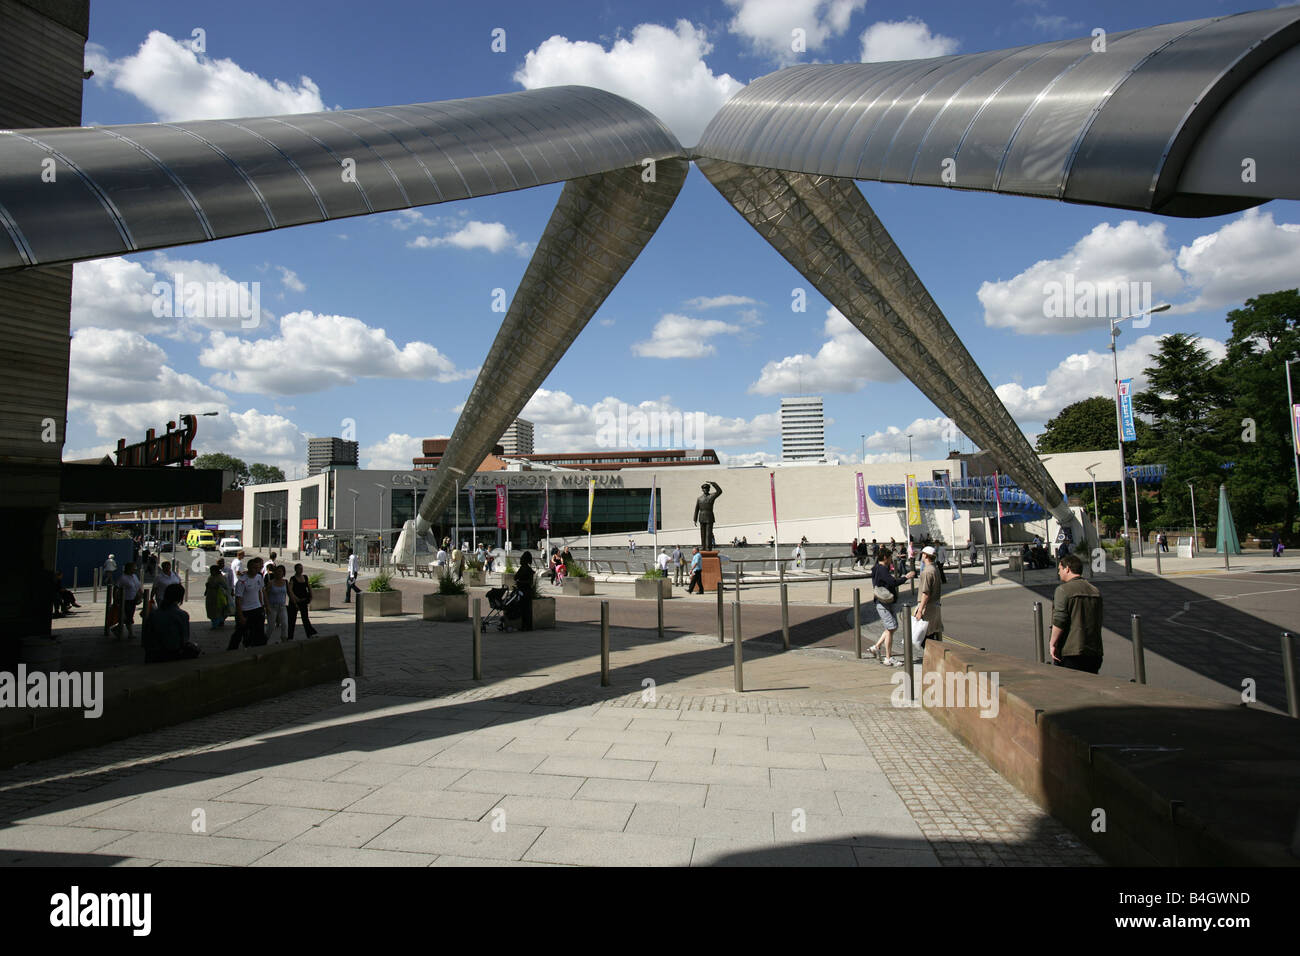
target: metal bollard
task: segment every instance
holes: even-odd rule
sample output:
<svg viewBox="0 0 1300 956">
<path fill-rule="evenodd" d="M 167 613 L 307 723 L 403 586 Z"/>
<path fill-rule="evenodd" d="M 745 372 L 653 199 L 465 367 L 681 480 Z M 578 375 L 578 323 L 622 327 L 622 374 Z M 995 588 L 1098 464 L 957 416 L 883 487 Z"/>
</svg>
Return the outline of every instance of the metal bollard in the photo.
<svg viewBox="0 0 1300 956">
<path fill-rule="evenodd" d="M 1229 553 L 1225 542 L 1224 557 L 1224 566 L 1225 570 L 1230 570 L 1229 559 Z"/>
<path fill-rule="evenodd" d="M 903 615 L 899 620 L 899 630 L 903 630 L 904 658 L 904 667 L 906 674 L 908 690 L 908 701 L 916 701 L 912 640 L 911 635 L 912 618 L 911 613 L 911 605 L 905 604 L 903 608 Z"/>
<path fill-rule="evenodd" d="M 1032 610 L 1033 618 L 1033 636 L 1034 646 L 1037 663 L 1041 664 L 1046 663 L 1046 657 L 1044 637 L 1044 628 L 1042 602 L 1034 601 Z"/>
<path fill-rule="evenodd" d="M 184 586 L 186 595 L 188 599 L 190 592 L 190 571 L 188 567 L 185 570 Z"/>
<path fill-rule="evenodd" d="M 1132 613 L 1131 618 L 1131 632 L 1133 648 L 1135 678 L 1137 683 L 1142 684 L 1146 683 L 1144 652 L 1142 641 L 1140 614 Z"/>
<path fill-rule="evenodd" d="M 785 580 L 785 567 L 784 562 L 778 561 L 778 569 L 779 579 L 780 583 L 784 584 Z"/>
<path fill-rule="evenodd" d="M 783 583 L 780 586 L 781 606 L 783 650 L 790 650 L 790 638 L 787 585 Z"/>
<path fill-rule="evenodd" d="M 354 643 L 354 677 L 363 677 L 363 646 L 364 624 L 361 596 L 358 595 L 355 604 Z"/>
<path fill-rule="evenodd" d="M 725 640 L 723 584 L 720 580 L 717 586 L 717 625 L 719 642 L 724 644 Z"/>
<path fill-rule="evenodd" d="M 482 637 L 481 614 L 481 598 L 475 597 L 472 602 L 472 672 L 474 680 L 482 680 Z"/>
<path fill-rule="evenodd" d="M 991 555 L 987 544 L 984 549 L 984 561 L 987 583 L 991 585 L 993 582 L 993 577 Z"/>
<path fill-rule="evenodd" d="M 1026 578 L 1026 574 L 1025 563 L 1022 558 L 1020 562 L 1020 581 L 1022 585 L 1025 583 Z"/>
<path fill-rule="evenodd" d="M 609 671 L 609 600 L 601 600 L 600 632 L 601 680 L 601 687 L 610 686 Z"/>
<path fill-rule="evenodd" d="M 736 601 L 739 602 L 741 594 L 741 572 L 739 567 L 737 567 L 734 573 L 734 586 L 736 597 Z"/>
<path fill-rule="evenodd" d="M 959 556 L 958 561 L 958 567 L 959 587 L 964 586 L 963 564 Z"/>
<path fill-rule="evenodd" d="M 1161 548 L 1158 542 L 1155 548 L 1156 566 L 1157 575 L 1162 575 L 1161 562 Z"/>
<path fill-rule="evenodd" d="M 1292 718 L 1300 718 L 1300 692 L 1297 688 L 1296 670 L 1293 635 L 1289 632 L 1281 632 L 1281 644 L 1283 667 L 1283 673 L 1288 705 L 1288 712 Z"/>
<path fill-rule="evenodd" d="M 660 585 L 657 591 L 657 635 L 659 640 L 664 640 L 664 617 L 663 594 L 662 585 Z"/>
<path fill-rule="evenodd" d="M 858 660 L 862 660 L 862 640 L 861 617 L 860 592 L 860 588 L 853 588 L 853 623 L 855 635 L 854 639 L 855 645 L 855 655 Z"/>
<path fill-rule="evenodd" d="M 1124 552 L 1125 574 L 1127 576 L 1131 576 L 1132 572 L 1132 560 L 1131 545 L 1127 538 L 1124 542 Z"/>
<path fill-rule="evenodd" d="M 829 604 L 833 602 L 833 582 L 834 566 L 828 568 L 828 579 L 827 602 Z"/>
<path fill-rule="evenodd" d="M 733 639 L 734 680 L 735 691 L 743 694 L 743 645 L 741 625 L 741 606 L 738 601 L 732 603 Z"/>
</svg>

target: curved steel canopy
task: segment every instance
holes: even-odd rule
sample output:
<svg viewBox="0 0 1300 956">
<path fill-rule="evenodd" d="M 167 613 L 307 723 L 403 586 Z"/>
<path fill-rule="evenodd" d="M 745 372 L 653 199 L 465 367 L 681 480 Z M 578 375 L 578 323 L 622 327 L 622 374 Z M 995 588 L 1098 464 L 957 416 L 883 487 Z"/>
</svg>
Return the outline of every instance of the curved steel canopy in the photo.
<svg viewBox="0 0 1300 956">
<path fill-rule="evenodd" d="M 673 135 L 648 111 L 610 92 L 570 86 L 452 101 L 246 119 L 10 131 L 0 134 L 0 270 L 69 262 L 204 241 L 290 226 L 457 200 L 565 181 L 685 155 Z"/>
<path fill-rule="evenodd" d="M 845 178 L 1001 192 L 1182 216 L 1219 215 L 1276 198 L 1300 198 L 1300 168 L 1283 158 L 1294 155 L 1296 129 L 1276 113 L 1293 107 L 1300 38 L 1300 8 L 1282 8 L 1111 33 L 1102 52 L 1093 36 L 1004 50 L 913 61 L 790 67 L 754 81 L 725 104 L 706 129 L 693 155 L 750 166 Z M 1242 160 L 1262 154 L 1279 159 L 1249 182 L 1242 177 Z M 1214 175 L 1200 169 L 1205 157 L 1226 153 L 1225 166 Z M 1225 122 L 1232 115 L 1248 119 L 1247 128 Z M 1183 181 L 1184 170 L 1200 172 Z"/>
</svg>

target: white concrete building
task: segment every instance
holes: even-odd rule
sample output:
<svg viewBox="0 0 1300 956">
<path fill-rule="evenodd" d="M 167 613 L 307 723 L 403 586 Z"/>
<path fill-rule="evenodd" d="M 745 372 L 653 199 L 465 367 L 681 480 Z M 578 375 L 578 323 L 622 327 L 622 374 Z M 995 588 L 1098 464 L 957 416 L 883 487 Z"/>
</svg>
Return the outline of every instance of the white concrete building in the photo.
<svg viewBox="0 0 1300 956">
<path fill-rule="evenodd" d="M 825 459 L 825 429 L 823 401 L 821 396 L 781 398 L 781 433 L 783 461 L 821 461 Z"/>
</svg>

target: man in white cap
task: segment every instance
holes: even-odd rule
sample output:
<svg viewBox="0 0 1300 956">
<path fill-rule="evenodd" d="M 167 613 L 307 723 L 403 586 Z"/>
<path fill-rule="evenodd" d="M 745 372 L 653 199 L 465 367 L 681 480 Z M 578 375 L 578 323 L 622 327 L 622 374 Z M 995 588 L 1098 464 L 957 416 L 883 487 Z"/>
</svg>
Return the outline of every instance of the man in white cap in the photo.
<svg viewBox="0 0 1300 956">
<path fill-rule="evenodd" d="M 941 616 L 941 582 L 936 562 L 936 549 L 929 545 L 921 550 L 923 565 L 918 584 L 918 603 L 913 616 L 918 620 L 924 620 L 928 623 L 925 639 L 942 640 L 943 628 Z"/>
</svg>

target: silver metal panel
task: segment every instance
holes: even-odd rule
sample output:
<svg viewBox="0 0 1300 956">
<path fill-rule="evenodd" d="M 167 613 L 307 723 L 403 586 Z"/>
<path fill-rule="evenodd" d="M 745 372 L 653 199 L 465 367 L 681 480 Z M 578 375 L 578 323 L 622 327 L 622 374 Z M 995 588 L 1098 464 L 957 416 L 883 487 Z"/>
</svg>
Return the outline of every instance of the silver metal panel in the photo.
<svg viewBox="0 0 1300 956">
<path fill-rule="evenodd" d="M 640 166 L 645 159 L 667 160 L 684 156 L 680 145 L 657 119 L 640 107 L 604 90 L 560 87 L 483 98 L 349 111 L 189 123 L 20 131 L 0 136 L 0 224 L 7 238 L 0 246 L 0 270 L 98 257 L 506 191 Z M 39 172 L 48 150 L 29 140 L 43 137 L 74 172 L 40 189 Z M 347 159 L 355 161 L 355 181 L 344 173 Z"/>
<path fill-rule="evenodd" d="M 873 170 L 871 178 L 877 178 L 886 156 L 895 144 L 898 131 L 921 96 L 943 78 L 955 66 L 960 69 L 961 61 L 954 62 L 953 58 L 920 61 L 917 65 L 929 67 L 907 74 L 888 92 L 892 94 L 888 103 L 883 102 L 871 134 L 864 140 L 863 147 L 858 159 L 858 170 Z"/>
</svg>

